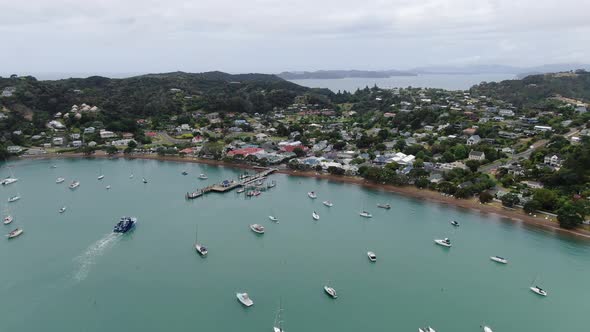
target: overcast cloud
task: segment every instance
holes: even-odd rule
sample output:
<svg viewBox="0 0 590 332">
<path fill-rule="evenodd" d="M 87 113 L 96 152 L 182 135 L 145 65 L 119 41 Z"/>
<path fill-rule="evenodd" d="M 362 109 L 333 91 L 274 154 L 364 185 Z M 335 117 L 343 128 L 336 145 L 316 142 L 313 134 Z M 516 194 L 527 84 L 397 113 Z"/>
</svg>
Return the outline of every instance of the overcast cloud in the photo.
<svg viewBox="0 0 590 332">
<path fill-rule="evenodd" d="M 0 72 L 95 72 L 112 73 L 221 70 L 231 72 L 278 72 L 286 70 L 347 69 L 402 69 L 426 65 L 501 64 L 526 66 L 568 62 L 589 63 L 590 45 L 590 1 L 568 0 L 301 0 L 190 0 L 155 1 L 151 0 L 38 0 L 16 1 L 0 0 Z"/>
</svg>

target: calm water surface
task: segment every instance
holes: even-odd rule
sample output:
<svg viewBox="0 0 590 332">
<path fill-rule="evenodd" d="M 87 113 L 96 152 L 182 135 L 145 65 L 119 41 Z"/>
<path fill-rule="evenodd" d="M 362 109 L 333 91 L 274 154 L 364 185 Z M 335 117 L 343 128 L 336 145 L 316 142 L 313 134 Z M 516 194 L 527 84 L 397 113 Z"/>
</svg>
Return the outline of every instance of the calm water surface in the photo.
<svg viewBox="0 0 590 332">
<path fill-rule="evenodd" d="M 425 74 L 416 76 L 395 76 L 388 78 L 355 78 L 333 79 L 316 79 L 292 80 L 290 81 L 303 86 L 315 88 L 327 88 L 335 92 L 339 90 L 353 92 L 357 89 L 362 89 L 366 87 L 372 87 L 376 85 L 381 88 L 405 88 L 409 86 L 415 87 L 434 88 L 438 88 L 450 90 L 466 90 L 475 85 L 484 81 L 489 82 L 498 82 L 504 80 L 516 79 L 513 74 L 473 74 L 469 75 L 451 74 Z"/>
<path fill-rule="evenodd" d="M 479 331 L 479 324 L 486 323 L 496 331 L 586 331 L 587 302 L 590 292 L 587 283 L 590 272 L 590 244 L 490 217 L 345 184 L 273 174 L 277 187 L 252 200 L 236 193 L 214 194 L 189 202 L 182 197 L 189 190 L 239 175 L 239 171 L 227 168 L 153 161 L 61 160 L 56 161 L 26 161 L 13 163 L 18 183 L 0 188 L 3 209 L 9 196 L 19 192 L 23 199 L 8 206 L 16 220 L 3 233 L 20 226 L 26 231 L 19 239 L 0 241 L 0 320 L 3 331 L 51 331 L 70 332 L 91 331 L 270 331 L 281 298 L 284 306 L 285 331 L 416 331 L 418 326 L 431 325 L 439 332 Z M 139 224 L 133 232 L 117 237 L 111 233 L 112 227 L 122 215 L 138 216 Z M 198 257 L 193 248 L 196 224 L 199 228 L 199 238 L 210 250 L 207 258 Z M 248 291 L 256 304 L 246 310 L 234 298 L 237 291 Z M 527 290 L 533 279 L 550 293 L 543 299 Z M 329 281 L 337 290 L 340 298 L 333 300 L 324 295 L 322 286 Z M 450 250 L 434 245 L 433 239 L 448 236 L 455 242 Z M 254 222 L 266 226 L 266 234 L 258 236 L 247 227 Z M 510 264 L 502 266 L 489 261 L 491 254 L 510 258 Z M 365 256 L 368 249 L 378 254 L 378 262 L 372 265 Z M 73 178 L 81 181 L 81 186 L 73 192 L 66 187 Z M 365 208 L 374 214 L 372 219 L 362 219 L 357 213 Z M 378 202 L 393 204 L 389 211 L 376 208 Z M 314 189 L 319 199 L 309 200 L 306 193 Z M 457 218 L 462 226 L 454 229 L 448 221 Z M 315 223 L 310 216 L 315 209 L 322 218 Z M 324 207 L 321 202 L 329 198 L 335 205 L 331 208 Z M 55 177 L 65 176 L 67 182 L 55 185 Z M 276 224 L 267 219 L 271 213 L 281 220 Z M 207 173 L 209 180 L 197 180 L 198 173 Z M 11 175 L 6 167 L 1 168 L 0 176 Z M 69 208 L 63 215 L 57 212 L 63 204 Z M 106 179 L 96 180 L 101 171 Z M 141 182 L 142 176 L 149 180 L 148 185 Z"/>
</svg>

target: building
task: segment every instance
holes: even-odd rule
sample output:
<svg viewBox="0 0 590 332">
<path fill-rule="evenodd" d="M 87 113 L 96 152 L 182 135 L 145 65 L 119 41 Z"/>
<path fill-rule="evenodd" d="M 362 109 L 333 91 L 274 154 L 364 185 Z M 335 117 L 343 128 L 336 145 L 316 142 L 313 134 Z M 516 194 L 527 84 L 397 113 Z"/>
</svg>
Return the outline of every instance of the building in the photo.
<svg viewBox="0 0 590 332">
<path fill-rule="evenodd" d="M 53 137 L 52 144 L 55 146 L 62 146 L 64 143 L 64 138 L 60 137 L 55 137 L 54 139 Z"/>
<path fill-rule="evenodd" d="M 95 132 L 95 128 L 93 127 L 89 127 L 84 129 L 84 134 L 94 134 Z"/>
<path fill-rule="evenodd" d="M 82 141 L 80 140 L 75 140 L 71 142 L 71 146 L 74 147 L 81 147 L 82 145 Z"/>
<path fill-rule="evenodd" d="M 507 109 L 502 109 L 497 113 L 501 116 L 508 117 L 513 117 L 515 115 L 514 111 Z"/>
<path fill-rule="evenodd" d="M 115 137 L 116 136 L 114 132 L 105 130 L 101 130 L 100 132 L 100 136 L 102 139 L 111 138 Z"/>
<path fill-rule="evenodd" d="M 233 150 L 228 152 L 227 155 L 230 156 L 235 156 L 240 155 L 244 157 L 258 153 L 263 152 L 265 151 L 261 148 L 249 147 L 251 148 L 246 148 Z"/>
<path fill-rule="evenodd" d="M 468 138 L 466 143 L 468 146 L 475 145 L 480 143 L 481 139 L 479 135 L 473 135 Z"/>
<path fill-rule="evenodd" d="M 480 151 L 476 151 L 472 150 L 469 154 L 468 160 L 474 160 L 481 161 L 485 160 L 485 153 Z"/>
<path fill-rule="evenodd" d="M 552 131 L 552 127 L 548 126 L 545 126 L 535 125 L 533 129 L 536 131 L 544 132 L 551 131 Z"/>
<path fill-rule="evenodd" d="M 23 148 L 20 146 L 8 146 L 7 148 L 7 152 L 10 153 L 17 154 L 23 151 Z"/>
<path fill-rule="evenodd" d="M 55 130 L 63 130 L 67 127 L 60 122 L 56 120 L 53 120 L 49 122 L 47 126 Z"/>
<path fill-rule="evenodd" d="M 544 158 L 544 164 L 554 167 L 558 168 L 562 166 L 564 161 L 559 154 L 549 154 L 551 155 L 546 155 Z"/>
</svg>

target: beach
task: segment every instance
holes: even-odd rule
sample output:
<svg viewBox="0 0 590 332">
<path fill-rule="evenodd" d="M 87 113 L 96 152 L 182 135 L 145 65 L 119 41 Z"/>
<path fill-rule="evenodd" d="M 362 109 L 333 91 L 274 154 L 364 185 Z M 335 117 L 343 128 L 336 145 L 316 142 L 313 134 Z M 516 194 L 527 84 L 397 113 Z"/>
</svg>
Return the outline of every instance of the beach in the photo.
<svg viewBox="0 0 590 332">
<path fill-rule="evenodd" d="M 559 227 L 558 223 L 539 216 L 537 217 L 526 214 L 522 209 L 509 209 L 496 202 L 481 204 L 477 198 L 461 199 L 443 195 L 439 192 L 427 189 L 420 189 L 414 186 L 396 186 L 372 182 L 360 177 L 341 176 L 310 171 L 305 172 L 287 169 L 279 169 L 278 173 L 294 176 L 319 178 L 330 181 L 353 184 L 376 190 L 388 192 L 427 201 L 463 209 L 467 209 L 485 214 L 496 215 L 510 220 L 514 222 L 521 223 L 545 229 L 555 233 L 583 238 L 590 240 L 590 231 L 583 229 L 566 229 Z M 44 159 L 67 158 L 112 158 L 139 159 L 177 162 L 196 163 L 209 165 L 254 170 L 262 167 L 252 165 L 231 163 L 215 160 L 191 157 L 171 156 L 162 156 L 155 154 L 142 154 L 126 155 L 120 154 L 113 156 L 108 155 L 102 151 L 97 151 L 95 155 L 88 156 L 80 153 L 50 154 L 20 157 L 19 159 Z"/>
</svg>

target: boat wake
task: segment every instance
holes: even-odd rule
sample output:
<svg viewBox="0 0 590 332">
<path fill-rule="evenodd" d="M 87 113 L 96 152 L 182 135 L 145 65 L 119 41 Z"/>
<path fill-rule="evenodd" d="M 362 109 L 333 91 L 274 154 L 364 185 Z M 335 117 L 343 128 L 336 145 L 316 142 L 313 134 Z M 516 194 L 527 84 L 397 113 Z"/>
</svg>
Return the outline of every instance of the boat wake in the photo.
<svg viewBox="0 0 590 332">
<path fill-rule="evenodd" d="M 83 281 L 88 275 L 92 266 L 94 265 L 97 259 L 116 243 L 116 241 L 120 238 L 120 234 L 114 233 L 109 233 L 99 240 L 94 243 L 85 250 L 86 251 L 74 259 L 78 264 L 78 268 L 74 276 L 77 281 Z"/>
</svg>

